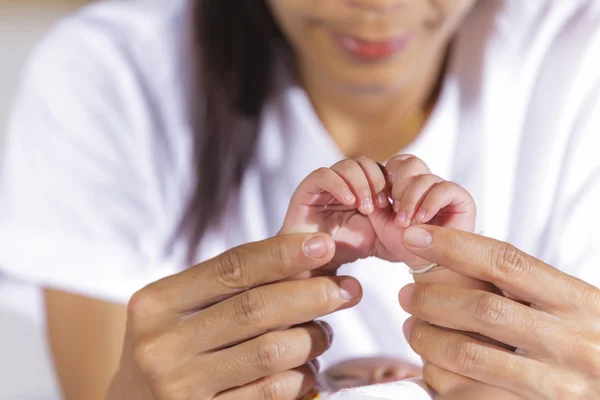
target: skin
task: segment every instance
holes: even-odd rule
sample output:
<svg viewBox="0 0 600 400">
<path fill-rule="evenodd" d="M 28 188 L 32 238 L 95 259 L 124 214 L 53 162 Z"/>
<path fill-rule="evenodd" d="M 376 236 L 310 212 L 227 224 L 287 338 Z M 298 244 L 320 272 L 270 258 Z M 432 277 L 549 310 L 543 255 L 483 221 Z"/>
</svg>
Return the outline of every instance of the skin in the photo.
<svg viewBox="0 0 600 400">
<path fill-rule="evenodd" d="M 272 10 L 296 56 L 299 78 L 306 90 L 320 118 L 343 152 L 349 157 L 365 156 L 378 161 L 386 160 L 413 141 L 419 133 L 419 128 L 400 134 L 398 127 L 403 125 L 408 113 L 415 108 L 427 108 L 435 95 L 434 90 L 441 72 L 448 44 L 457 28 L 477 0 L 268 0 Z M 331 34 L 342 34 L 369 41 L 383 41 L 399 35 L 411 35 L 411 40 L 408 46 L 391 58 L 375 62 L 365 62 L 350 55 L 332 38 Z"/>
<path fill-rule="evenodd" d="M 598 398 L 600 394 L 600 290 L 592 285 L 568 275 L 506 243 L 456 230 L 430 226 L 410 227 L 404 234 L 404 244 L 413 254 L 441 263 L 459 274 L 492 283 L 502 290 L 505 296 L 438 285 L 409 285 L 400 292 L 399 299 L 403 308 L 414 316 L 405 324 L 405 332 L 413 349 L 426 361 L 424 376 L 427 383 L 439 393 L 450 396 L 473 387 L 491 388 L 507 398 L 536 399 L 571 399 Z M 516 352 L 500 349 L 464 335 L 460 331 L 475 332 L 517 348 Z"/>
<path fill-rule="evenodd" d="M 329 348 L 332 336 L 331 329 L 324 323 L 310 321 L 334 311 L 354 306 L 361 298 L 361 287 L 353 278 L 317 276 L 301 280 L 288 280 L 293 276 L 315 270 L 331 261 L 336 246 L 329 235 L 297 234 L 285 235 L 233 249 L 214 259 L 150 285 L 134 295 L 129 304 L 123 355 L 118 372 L 109 391 L 109 399 L 252 399 L 295 399 L 304 394 L 314 385 L 317 366 L 312 361 Z"/>
<path fill-rule="evenodd" d="M 417 222 L 455 228 L 473 232 L 476 213 L 474 201 L 468 192 L 455 183 L 444 181 L 433 174 L 422 160 L 410 155 L 400 155 L 390 159 L 384 171 L 376 162 L 365 157 L 343 160 L 328 168 L 321 168 L 310 174 L 299 186 L 292 198 L 280 233 L 321 232 L 330 234 L 336 243 L 337 250 L 330 267 L 333 271 L 341 265 L 374 255 L 393 262 L 405 262 L 415 270 L 431 264 L 426 259 L 415 257 L 402 246 L 402 236 L 405 228 Z M 420 376 L 412 366 L 395 359 L 368 358 L 344 362 L 328 371 L 335 387 L 354 386 Z M 435 283 L 480 290 L 495 291 L 494 287 L 486 283 L 463 276 L 443 267 L 438 267 L 428 273 L 415 275 L 415 281 L 422 284 Z"/>
<path fill-rule="evenodd" d="M 398 128 L 412 109 L 429 106 L 435 98 L 435 86 L 441 73 L 448 43 L 455 29 L 476 0 L 355 0 L 351 1 L 315 0 L 267 0 L 273 13 L 296 54 L 298 75 L 321 119 L 342 151 L 350 157 L 362 154 L 376 160 L 385 160 L 414 140 L 419 133 L 420 127 L 398 134 Z M 142 352 L 137 350 L 146 332 L 135 323 L 139 318 L 136 300 L 159 297 L 159 292 L 173 290 L 161 284 L 144 289 L 133 298 L 129 307 L 100 301 L 95 301 L 73 294 L 47 289 L 45 294 L 49 335 L 57 373 L 66 399 L 104 399 L 113 375 L 117 372 L 109 398 L 121 398 L 127 390 L 137 391 L 136 387 L 144 387 L 149 379 L 131 355 Z M 339 49 L 327 33 L 333 30 L 366 40 L 386 40 L 392 35 L 408 33 L 414 36 L 412 43 L 402 55 L 380 62 L 360 63 Z M 292 240 L 284 245 L 278 244 L 283 238 L 263 243 L 258 251 L 254 244 L 248 247 L 267 258 L 279 245 L 291 250 L 297 243 Z M 172 338 L 179 334 L 172 325 L 165 325 L 164 316 L 155 315 L 151 309 L 144 318 L 155 319 L 156 330 L 165 332 Z M 295 306 L 295 312 L 308 312 L 317 315 L 321 309 L 305 302 Z M 152 354 L 162 354 L 161 346 L 147 346 L 145 360 L 152 359 Z M 288 383 L 310 374 L 296 370 L 295 375 L 281 378 Z M 175 287 L 182 284 L 175 278 L 168 281 Z M 265 373 L 271 383 L 280 381 Z M 307 281 L 303 285 L 312 286 L 315 282 Z M 80 334 L 83 324 L 86 334 Z M 155 394 L 155 398 L 169 398 Z"/>
<path fill-rule="evenodd" d="M 291 234 L 245 245 L 140 290 L 132 298 L 127 307 L 83 298 L 72 294 L 45 290 L 51 347 L 66 399 L 220 399 L 295 399 L 310 389 L 315 379 L 314 358 L 328 349 L 330 338 L 328 326 L 310 321 L 333 311 L 354 306 L 360 299 L 360 286 L 351 278 L 326 276 L 335 254 L 335 241 L 327 234 Z M 296 56 L 298 77 L 326 128 L 347 157 L 363 155 L 380 162 L 399 152 L 419 135 L 420 127 L 397 134 L 412 109 L 432 107 L 436 97 L 435 90 L 453 32 L 477 0 L 267 0 Z M 450 363 L 439 355 L 455 355 L 451 333 L 415 323 L 410 335 L 413 346 L 429 361 L 425 370 L 427 382 L 453 398 L 466 392 L 480 394 L 508 384 L 487 370 L 485 362 L 473 362 L 470 369 L 453 370 Z M 555 345 L 555 358 L 536 358 L 537 365 L 549 365 L 571 378 L 572 387 L 588 389 L 577 383 L 588 377 L 590 383 L 599 381 L 589 370 L 597 371 L 592 322 L 581 332 L 568 331 L 568 339 L 579 335 L 581 342 L 576 349 L 582 363 L 568 370 L 571 349 Z M 410 31 L 413 41 L 401 54 L 383 61 L 365 63 L 348 56 L 328 35 L 333 31 L 365 40 L 381 40 Z M 597 297 L 589 290 L 576 292 L 552 324 L 541 311 L 532 320 L 549 327 L 543 339 L 556 345 L 567 326 L 596 319 Z M 432 300 L 461 305 L 443 315 L 453 315 L 472 331 L 482 330 L 467 318 L 476 308 L 473 292 L 444 292 L 437 286 L 426 286 Z M 438 253 L 430 254 L 410 248 L 413 255 L 451 265 L 458 274 L 469 275 L 445 254 L 453 250 L 451 241 L 436 247 Z M 581 284 L 547 267 L 546 272 L 559 283 L 545 286 L 544 291 L 556 297 Z M 463 255 L 481 267 L 480 256 L 493 246 L 470 235 L 471 243 Z M 524 357 L 514 360 L 520 367 L 519 386 L 508 388 L 535 395 L 535 388 L 522 381 L 530 371 Z M 425 354 L 417 339 L 428 333 L 435 354 Z M 411 302 L 413 315 L 429 320 L 417 302 Z M 525 300 L 535 300 L 535 288 L 518 293 Z M 506 317 L 521 318 L 524 311 L 514 306 Z M 502 340 L 499 329 L 480 333 Z M 520 328 L 507 322 L 507 332 Z M 316 236 L 324 245 L 308 242 Z M 309 256 L 310 250 L 321 251 L 318 256 Z M 520 282 L 520 273 L 516 273 L 514 282 Z M 493 275 L 489 280 L 500 286 Z M 306 279 L 293 279 L 301 273 Z M 521 339 L 532 339 L 526 332 Z M 484 274 L 473 278 L 486 280 Z"/>
<path fill-rule="evenodd" d="M 472 232 L 475 224 L 476 212 L 474 200 L 467 191 L 455 183 L 446 181 L 432 174 L 426 164 L 418 158 L 410 155 L 399 155 L 389 159 L 384 172 L 377 163 L 365 157 L 343 160 L 328 168 L 320 168 L 309 175 L 299 186 L 293 195 L 280 233 L 325 232 L 334 238 L 337 250 L 331 265 L 333 271 L 341 265 L 372 256 L 395 262 L 404 262 L 414 269 L 419 269 L 432 264 L 428 260 L 414 256 L 402 244 L 402 235 L 405 228 L 416 223 L 428 223 Z M 494 287 L 463 276 L 445 268 L 439 267 L 429 273 L 415 276 L 417 283 L 444 283 L 467 288 L 492 291 Z"/>
</svg>

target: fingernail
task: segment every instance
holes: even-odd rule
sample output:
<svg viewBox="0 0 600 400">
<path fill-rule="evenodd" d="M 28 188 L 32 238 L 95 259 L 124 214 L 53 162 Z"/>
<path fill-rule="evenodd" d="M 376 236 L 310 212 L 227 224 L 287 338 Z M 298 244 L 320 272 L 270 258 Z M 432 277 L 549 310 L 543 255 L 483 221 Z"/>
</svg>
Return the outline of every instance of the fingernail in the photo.
<svg viewBox="0 0 600 400">
<path fill-rule="evenodd" d="M 317 259 L 318 258 L 322 258 L 326 256 L 328 251 L 327 246 L 327 242 L 323 236 L 316 236 L 304 242 L 303 247 L 303 251 L 305 255 L 311 258 Z"/>
<path fill-rule="evenodd" d="M 412 318 L 410 318 L 406 320 L 403 326 L 403 332 L 406 340 L 408 341 L 410 337 L 410 335 L 413 329 L 414 323 L 414 319 Z"/>
<path fill-rule="evenodd" d="M 399 294 L 399 301 L 402 307 L 405 309 L 410 305 L 411 298 L 414 291 L 414 285 L 411 284 L 406 286 L 402 288 Z"/>
<path fill-rule="evenodd" d="M 360 286 L 355 280 L 351 279 L 344 279 L 340 284 L 340 289 L 341 295 L 344 299 L 348 301 L 352 300 L 356 298 L 360 295 Z"/>
<path fill-rule="evenodd" d="M 422 208 L 420 208 L 416 218 L 417 222 L 422 223 L 426 222 L 426 220 L 428 212 L 426 209 Z"/>
<path fill-rule="evenodd" d="M 394 201 L 393 206 L 394 211 L 397 213 L 400 211 L 400 203 L 398 201 Z"/>
<path fill-rule="evenodd" d="M 384 192 L 380 192 L 377 197 L 377 201 L 380 207 L 386 207 L 389 203 L 388 197 L 386 193 Z"/>
<path fill-rule="evenodd" d="M 319 324 L 323 329 L 327 336 L 328 340 L 328 345 L 331 345 L 333 340 L 334 334 L 332 328 L 327 322 L 321 321 L 317 321 Z"/>
<path fill-rule="evenodd" d="M 345 200 L 350 204 L 352 204 L 356 202 L 356 198 L 355 197 L 351 192 L 347 191 L 344 196 Z"/>
<path fill-rule="evenodd" d="M 397 215 L 396 219 L 396 223 L 401 226 L 404 226 L 405 222 L 407 217 L 406 212 L 402 211 Z"/>
<path fill-rule="evenodd" d="M 392 182 L 393 184 L 394 178 L 394 174 L 389 172 L 387 174 L 387 179 L 391 186 Z"/>
<path fill-rule="evenodd" d="M 426 230 L 420 227 L 409 227 L 404 234 L 404 242 L 410 246 L 418 248 L 426 248 L 431 244 L 433 239 L 430 233 Z"/>
<path fill-rule="evenodd" d="M 363 209 L 367 212 L 372 212 L 374 209 L 374 205 L 372 199 L 373 198 L 368 197 L 364 199 L 363 198 L 362 206 L 363 204 Z"/>
</svg>

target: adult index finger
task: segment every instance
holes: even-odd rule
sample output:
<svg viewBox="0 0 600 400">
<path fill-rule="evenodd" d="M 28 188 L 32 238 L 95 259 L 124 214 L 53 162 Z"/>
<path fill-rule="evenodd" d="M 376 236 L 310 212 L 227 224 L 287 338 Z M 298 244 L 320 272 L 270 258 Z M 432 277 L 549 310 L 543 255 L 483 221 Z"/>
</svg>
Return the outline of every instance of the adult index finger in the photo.
<svg viewBox="0 0 600 400">
<path fill-rule="evenodd" d="M 166 313 L 183 313 L 200 310 L 218 302 L 252 288 L 280 280 L 321 267 L 331 261 L 335 251 L 335 244 L 330 235 L 319 233 L 301 234 L 281 235 L 258 242 L 246 244 L 227 251 L 211 260 L 206 261 L 178 274 L 163 279 L 143 289 L 132 298 L 133 302 L 140 303 L 151 302 L 154 309 Z"/>
<path fill-rule="evenodd" d="M 507 243 L 471 233 L 458 230 L 434 226 L 422 225 L 408 228 L 403 235 L 403 243 L 410 252 L 433 262 L 451 269 L 460 274 L 491 283 L 504 291 L 541 309 L 562 309 L 576 299 L 581 297 L 582 291 L 588 290 L 587 284 L 562 272 Z"/>
</svg>

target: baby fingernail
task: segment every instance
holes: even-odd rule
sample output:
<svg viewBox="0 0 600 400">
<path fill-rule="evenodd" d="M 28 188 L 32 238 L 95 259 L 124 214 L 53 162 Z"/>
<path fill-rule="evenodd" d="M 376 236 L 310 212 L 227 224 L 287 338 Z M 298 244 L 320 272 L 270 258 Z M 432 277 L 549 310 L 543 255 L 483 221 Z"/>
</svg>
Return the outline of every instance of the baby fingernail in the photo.
<svg viewBox="0 0 600 400">
<path fill-rule="evenodd" d="M 394 201 L 393 204 L 393 208 L 396 213 L 398 213 L 400 210 L 400 203 L 398 201 Z"/>
<path fill-rule="evenodd" d="M 360 295 L 361 290 L 359 284 L 353 279 L 344 279 L 340 284 L 340 291 L 341 295 L 344 299 L 348 301 L 352 300 L 356 298 Z"/>
<path fill-rule="evenodd" d="M 416 216 L 417 221 L 422 223 L 426 221 L 427 216 L 428 212 L 426 209 L 421 208 L 418 213 L 417 218 Z"/>
<path fill-rule="evenodd" d="M 374 205 L 372 199 L 369 197 L 368 197 L 363 200 L 363 209 L 368 212 L 373 211 L 374 209 Z"/>
<path fill-rule="evenodd" d="M 378 194 L 377 200 L 380 207 L 384 207 L 388 205 L 389 203 L 389 201 L 386 193 L 383 192 Z"/>
<path fill-rule="evenodd" d="M 406 212 L 402 211 L 397 215 L 396 220 L 397 224 L 401 225 L 402 227 L 405 223 L 407 216 Z"/>
<path fill-rule="evenodd" d="M 354 203 L 356 202 L 356 198 L 355 197 L 351 192 L 347 191 L 344 196 L 345 200 L 349 203 Z"/>
</svg>

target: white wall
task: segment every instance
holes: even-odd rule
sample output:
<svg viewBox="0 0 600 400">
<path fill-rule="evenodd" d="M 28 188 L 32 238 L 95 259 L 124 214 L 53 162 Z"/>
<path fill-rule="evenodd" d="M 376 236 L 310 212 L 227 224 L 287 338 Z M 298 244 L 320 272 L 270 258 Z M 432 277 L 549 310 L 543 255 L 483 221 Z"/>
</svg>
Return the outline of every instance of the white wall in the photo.
<svg viewBox="0 0 600 400">
<path fill-rule="evenodd" d="M 55 383 L 44 337 L 40 295 L 36 288 L 30 288 L 8 281 L 0 276 L 0 400 L 54 400 L 59 398 L 57 387 Z M 86 1 L 84 0 L 0 0 L 0 165 L 2 160 L 2 148 L 9 105 L 15 90 L 21 66 L 32 46 L 39 38 L 60 16 L 70 12 Z"/>
</svg>

